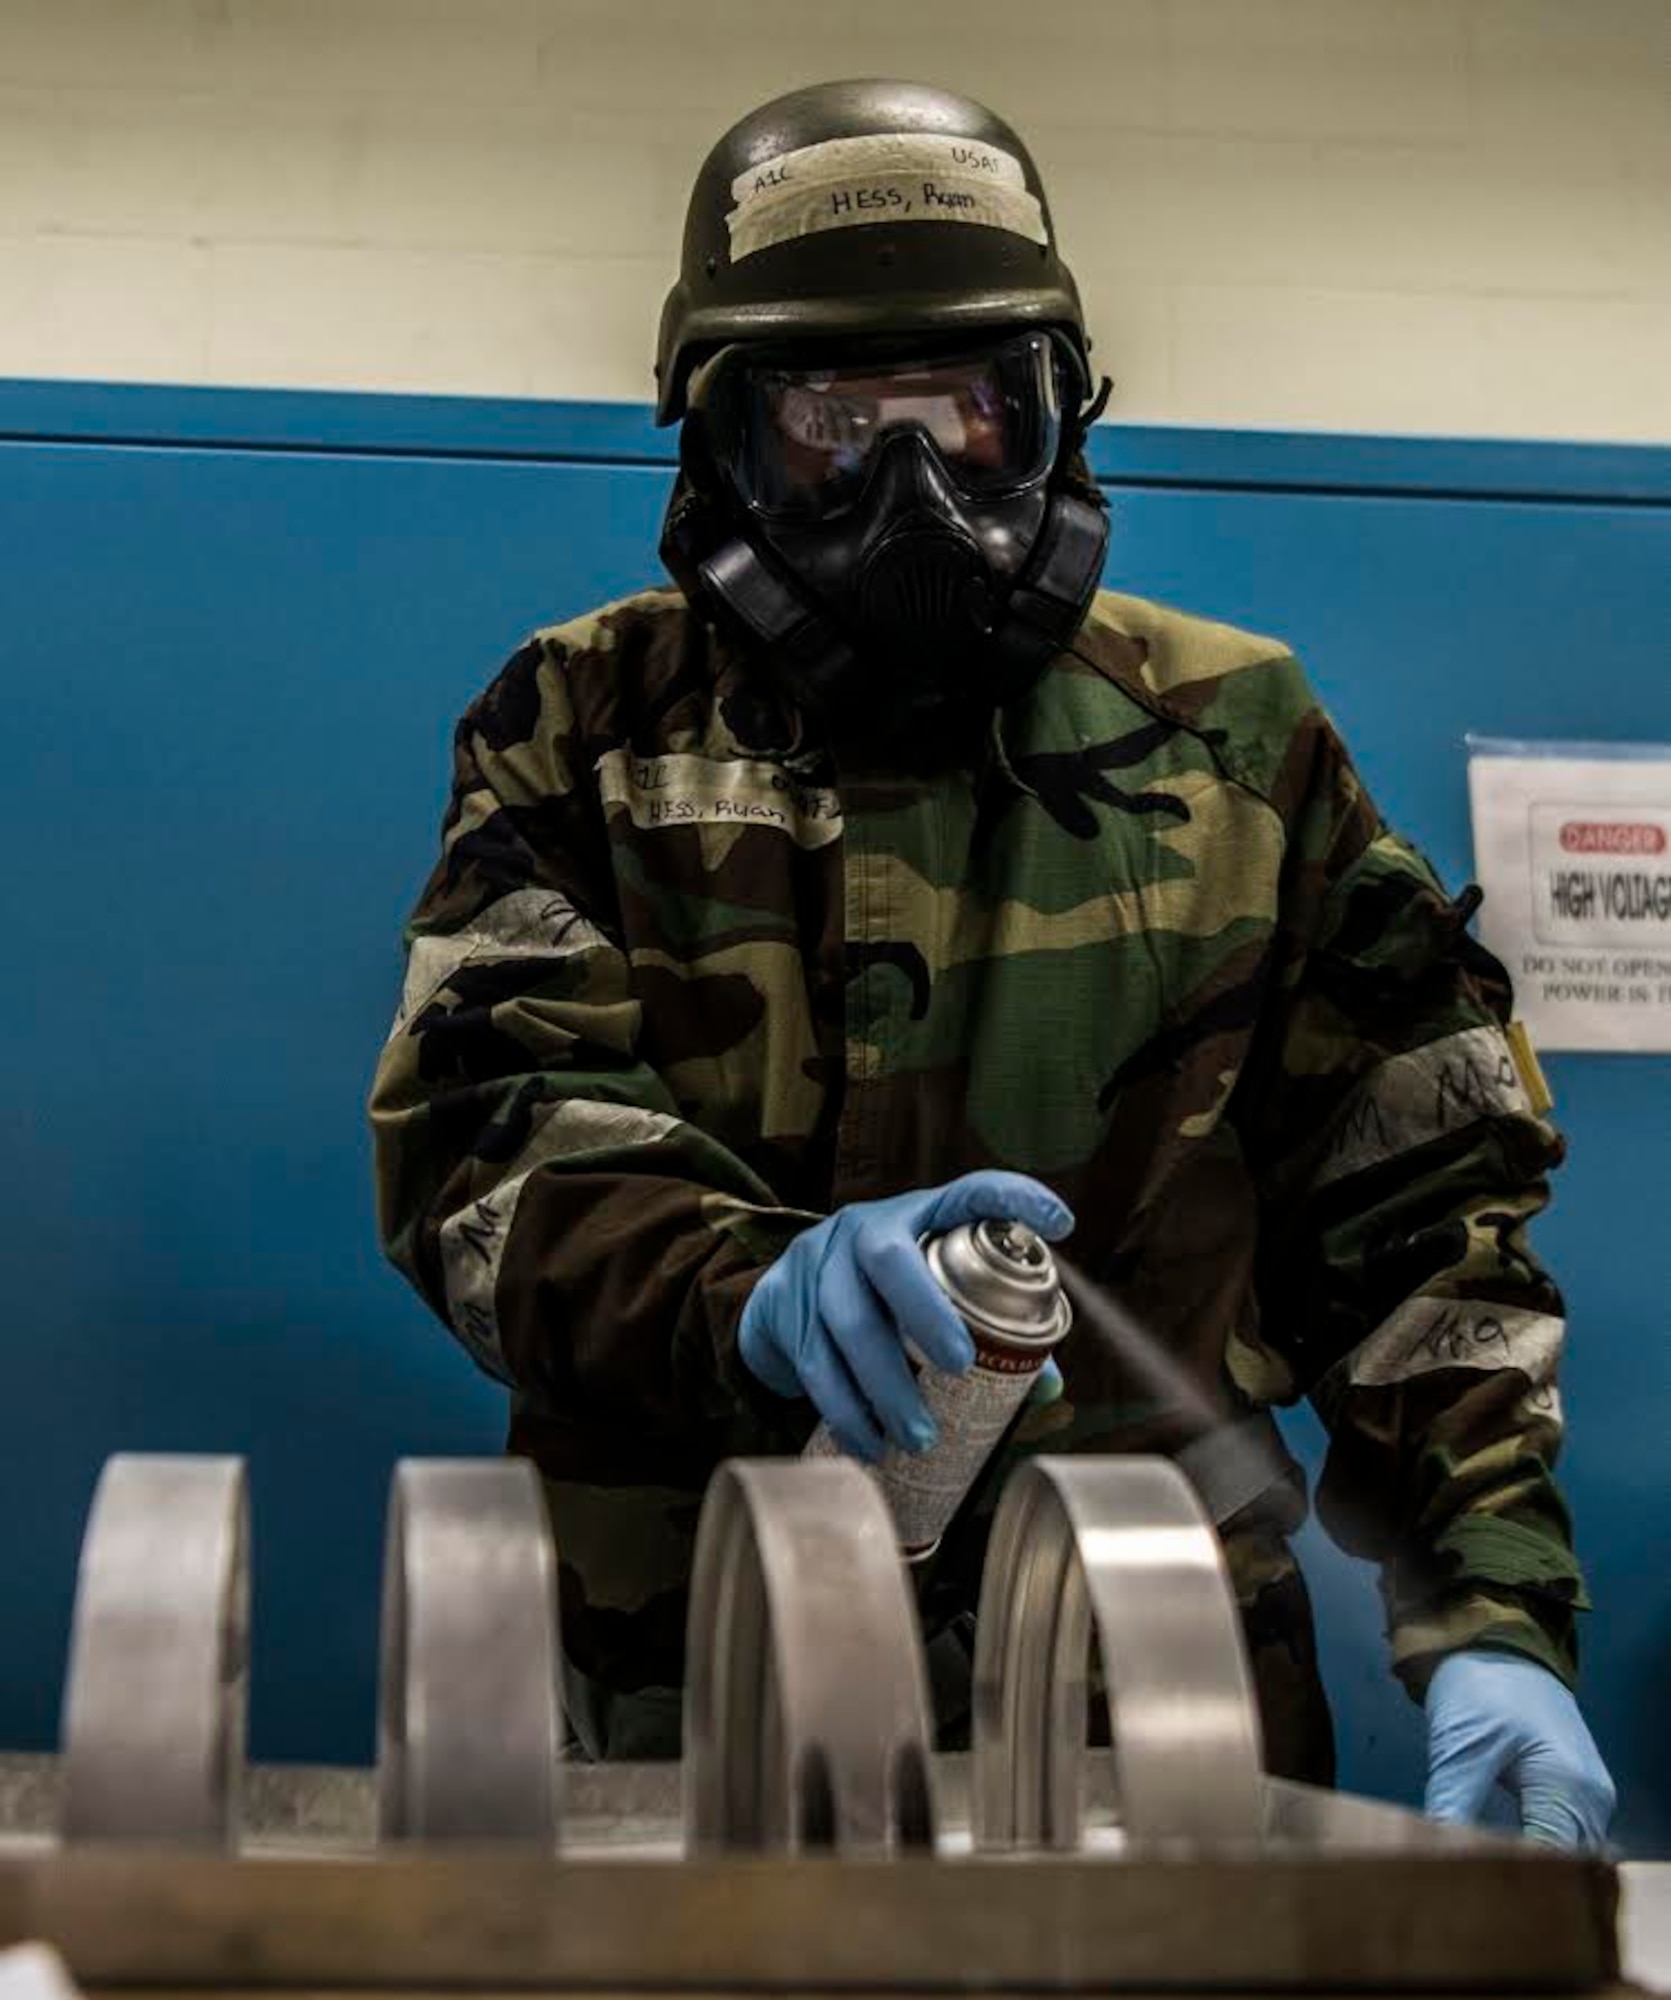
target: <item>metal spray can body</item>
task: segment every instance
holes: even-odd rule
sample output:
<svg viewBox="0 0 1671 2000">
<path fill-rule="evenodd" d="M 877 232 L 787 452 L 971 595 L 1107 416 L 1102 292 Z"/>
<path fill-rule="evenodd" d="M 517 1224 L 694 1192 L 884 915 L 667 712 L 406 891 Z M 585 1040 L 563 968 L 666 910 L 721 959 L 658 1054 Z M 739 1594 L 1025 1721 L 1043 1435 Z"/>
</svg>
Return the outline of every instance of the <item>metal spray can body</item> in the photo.
<svg viewBox="0 0 1671 2000">
<path fill-rule="evenodd" d="M 936 1444 L 918 1455 L 889 1446 L 870 1470 L 884 1491 L 906 1560 L 921 1561 L 934 1552 L 945 1529 L 1029 1393 L 1048 1357 L 1070 1328 L 1072 1313 L 1048 1245 L 1026 1225 L 1014 1221 L 984 1220 L 920 1240 L 927 1263 L 969 1331 L 975 1347 L 974 1365 L 960 1377 L 933 1367 L 908 1346 L 919 1389 L 939 1432 Z M 805 1449 L 808 1458 L 840 1456 L 842 1451 L 826 1424 L 820 1425 Z"/>
</svg>

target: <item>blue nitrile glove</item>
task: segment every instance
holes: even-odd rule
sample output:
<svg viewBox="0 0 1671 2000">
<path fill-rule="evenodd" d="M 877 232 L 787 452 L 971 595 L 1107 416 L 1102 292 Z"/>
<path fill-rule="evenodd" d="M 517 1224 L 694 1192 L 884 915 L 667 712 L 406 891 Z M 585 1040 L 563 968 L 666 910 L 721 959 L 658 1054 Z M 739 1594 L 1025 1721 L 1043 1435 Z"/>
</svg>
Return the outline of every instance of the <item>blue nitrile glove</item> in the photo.
<svg viewBox="0 0 1671 2000">
<path fill-rule="evenodd" d="M 905 1450 L 924 1451 L 935 1442 L 936 1431 L 912 1374 L 903 1343 L 908 1339 L 928 1363 L 947 1372 L 963 1374 L 975 1360 L 971 1336 L 929 1269 L 916 1239 L 982 1218 L 1019 1220 L 1047 1239 L 1060 1239 L 1074 1227 L 1072 1213 L 1056 1195 L 1026 1175 L 980 1170 L 941 1187 L 845 1206 L 795 1239 L 756 1282 L 738 1325 L 740 1355 L 755 1377 L 778 1396 L 810 1398 L 844 1450 L 866 1461 L 879 1457 L 886 1439 Z M 1059 1376 L 1040 1383 L 1041 1401 L 1060 1390 Z"/>
<path fill-rule="evenodd" d="M 1494 1785 L 1499 1782 L 1517 1798 L 1523 1833 L 1532 1840 L 1565 1848 L 1598 1847 L 1605 1841 L 1616 1801 L 1615 1788 L 1573 1695 L 1555 1675 L 1528 1658 L 1478 1648 L 1446 1656 L 1434 1671 L 1425 1700 L 1430 1735 L 1426 1811 L 1436 1819 L 1474 1822 Z"/>
</svg>

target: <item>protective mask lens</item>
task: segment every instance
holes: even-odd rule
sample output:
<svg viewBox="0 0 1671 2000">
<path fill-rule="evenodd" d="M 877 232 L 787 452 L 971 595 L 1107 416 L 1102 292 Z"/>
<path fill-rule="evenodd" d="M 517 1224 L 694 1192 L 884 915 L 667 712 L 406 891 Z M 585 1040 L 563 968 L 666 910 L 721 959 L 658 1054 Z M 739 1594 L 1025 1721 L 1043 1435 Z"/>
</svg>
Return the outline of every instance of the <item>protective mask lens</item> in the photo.
<svg viewBox="0 0 1671 2000">
<path fill-rule="evenodd" d="M 954 486 L 971 498 L 997 497 L 1024 488 L 1048 474 L 1056 459 L 1061 433 L 1061 415 L 1051 341 L 1041 334 L 1018 336 L 991 350 L 951 357 L 827 369 L 753 362 L 739 367 L 731 386 L 731 472 L 740 494 L 756 513 L 773 520 L 809 522 L 831 518 L 859 499 L 887 442 L 912 432 L 928 443 Z"/>
</svg>

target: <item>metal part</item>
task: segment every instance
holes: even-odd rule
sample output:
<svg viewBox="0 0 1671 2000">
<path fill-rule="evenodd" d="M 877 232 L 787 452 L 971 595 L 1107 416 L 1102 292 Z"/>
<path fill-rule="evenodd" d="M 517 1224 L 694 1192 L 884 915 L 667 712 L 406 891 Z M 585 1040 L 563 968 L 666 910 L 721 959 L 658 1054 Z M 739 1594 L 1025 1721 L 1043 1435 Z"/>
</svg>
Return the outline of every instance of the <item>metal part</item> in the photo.
<svg viewBox="0 0 1671 2000">
<path fill-rule="evenodd" d="M 686 1828 L 692 1850 L 830 1848 L 873 1855 L 933 1843 L 929 1707 L 916 1618 L 886 1507 L 873 1481 L 852 1461 L 729 1461 L 714 1475 L 701 1515 L 693 1573 L 684 1729 Z"/>
<path fill-rule="evenodd" d="M 392 1478 L 385 1559 L 379 1718 L 379 1826 L 385 1839 L 556 1841 L 559 1824 L 562 1743 L 555 1555 L 538 1475 L 527 1461 L 403 1460 Z"/>
<path fill-rule="evenodd" d="M 1620 1919 L 1620 1942 L 1625 1976 L 1657 1992 L 1671 1992 L 1671 1861 L 1625 1863 L 1620 1869 L 1622 1896 Z"/>
<path fill-rule="evenodd" d="M 245 1768 L 240 1853 L 369 1854 L 376 1844 L 377 1778 L 374 1770 L 353 1767 L 254 1763 Z M 606 1852 L 627 1859 L 672 1858 L 683 1852 L 683 1773 L 678 1762 L 573 1764 L 565 1766 L 561 1845 L 565 1859 Z M 1455 1849 L 1477 1852 L 1484 1841 L 1500 1845 L 1504 1837 L 1433 1821 L 1405 1807 L 1268 1777 L 1262 1779 L 1264 1849 L 1322 1856 L 1379 1850 L 1424 1853 Z M 0 1857 L 22 1845 L 42 1846 L 59 1825 L 63 1759 L 49 1754 L 0 1753 Z M 971 1760 L 968 1753 L 936 1753 L 932 1763 L 937 1851 L 951 1858 L 970 1851 Z M 1086 1751 L 1083 1773 L 1085 1816 L 1092 1835 L 1115 1835 L 1116 1800 L 1110 1759 L 1101 1751 Z"/>
<path fill-rule="evenodd" d="M 79 2000 L 79 1992 L 58 1956 L 49 1946 L 28 1943 L 0 1953 L 0 2000 Z"/>
<path fill-rule="evenodd" d="M 563 1855 L 552 1853 L 558 1787 L 555 1565 L 536 1477 L 524 1464 L 406 1464 L 392 1498 L 381 1809 L 399 1832 L 519 1841 L 491 1849 L 372 1843 L 372 1774 L 295 1768 L 256 1772 L 241 1852 L 205 1855 L 190 1807 L 218 1803 L 224 1840 L 238 1773 L 247 1585 L 243 1475 L 236 1461 L 113 1460 L 101 1485 L 84 1550 L 63 1759 L 0 1759 L 0 1945 L 47 1940 L 88 1987 L 296 1991 L 965 1994 L 1179 1993 L 1602 1994 L 1618 1979 L 1615 1871 L 1606 1865 L 1253 1775 L 1251 1817 L 1214 1818 L 1201 1802 L 1239 1796 L 1257 1750 L 1233 1607 L 1200 1506 L 1172 1465 L 1129 1460 L 1031 1462 L 1004 1496 L 985 1588 L 981 1734 L 974 1759 L 929 1758 L 923 1661 L 891 1522 L 875 1485 L 851 1462 L 730 1464 L 716 1477 L 699 1535 L 683 1800 L 678 1765 L 577 1769 L 565 1796 Z M 1094 1626 L 1102 1643 L 1119 1754 L 1084 1751 L 1085 1665 Z M 970 1812 L 982 1830 L 1058 1846 L 1085 1830 L 1085 1851 L 1032 1858 L 968 1853 Z M 119 1831 L 127 1844 L 43 1839 L 61 1779 L 93 1832 Z"/>
<path fill-rule="evenodd" d="M 262 1861 L 88 1849 L 0 1861 L 0 1945 L 33 1937 L 53 1942 L 86 1986 L 247 1989 L 566 1990 L 573 1993 L 1131 1993 L 1592 1993 L 1617 1977 L 1614 1872 L 1601 1861 L 1482 1841 L 1472 1850 L 1333 1856 L 1217 1851 L 1182 1860 L 1150 1852 L 1117 1862 L 1071 1855 L 1033 1866 L 1006 1859 L 865 1861 L 832 1856 L 694 1859 L 681 1864 L 558 1860 L 533 1851 L 387 1851 L 376 1859 Z"/>
<path fill-rule="evenodd" d="M 911 1454 L 890 1446 L 869 1470 L 886 1497 L 901 1545 L 910 1561 L 926 1560 L 1028 1395 L 1048 1356 L 1072 1325 L 1072 1310 L 1047 1243 L 1020 1221 L 986 1219 L 920 1239 L 927 1265 L 967 1327 L 975 1347 L 974 1365 L 961 1375 L 948 1374 L 916 1357 L 918 1386 L 940 1436 L 929 1451 Z M 834 1458 L 843 1454 L 827 1425 L 819 1425 L 805 1449 L 808 1458 Z"/>
<path fill-rule="evenodd" d="M 67 1840 L 165 1841 L 176 1844 L 227 1843 L 235 1834 L 245 1740 L 249 1600 L 246 1484 L 239 1458 L 121 1455 L 109 1459 L 98 1484 L 82 1548 L 63 1716 L 64 1795 L 62 1827 Z"/>
<path fill-rule="evenodd" d="M 1076 1848 L 1083 1832 L 1082 1779 L 1093 1629 L 1107 1689 L 1120 1820 L 1128 1840 L 1255 1841 L 1261 1832 L 1260 1733 L 1236 1610 L 1217 1538 L 1186 1477 L 1164 1458 L 1044 1458 L 1026 1461 L 1010 1478 L 996 1512 L 982 1584 L 974 1669 L 974 1830 L 980 1847 Z"/>
</svg>

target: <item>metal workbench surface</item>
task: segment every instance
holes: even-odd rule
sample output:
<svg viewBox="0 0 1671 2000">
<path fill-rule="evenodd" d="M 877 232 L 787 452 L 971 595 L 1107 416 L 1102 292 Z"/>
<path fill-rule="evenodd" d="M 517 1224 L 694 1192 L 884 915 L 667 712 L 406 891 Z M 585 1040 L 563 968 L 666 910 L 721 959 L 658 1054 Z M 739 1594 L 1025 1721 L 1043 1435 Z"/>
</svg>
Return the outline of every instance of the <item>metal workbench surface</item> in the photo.
<svg viewBox="0 0 1671 2000">
<path fill-rule="evenodd" d="M 1141 1848 L 1110 1864 L 1123 1839 L 1093 1787 L 1086 1854 L 970 1857 L 966 1760 L 937 1760 L 942 1859 L 681 1855 L 677 1766 L 569 1768 L 561 1858 L 533 1848 L 376 1847 L 369 1772 L 260 1768 L 251 1773 L 239 1851 L 232 1855 L 124 1843 L 59 1846 L 49 1837 L 59 1772 L 44 1758 L 8 1761 L 9 1828 L 0 1838 L 0 1945 L 40 1936 L 58 1945 L 86 1985 L 286 1990 L 658 1992 L 1119 1992 L 1131 1996 L 1164 1990 L 1322 1994 L 1374 1986 L 1387 1993 L 1605 1993 L 1617 1983 L 1612 1869 L 1433 1824 L 1374 1803 L 1267 1782 L 1262 1840 L 1216 1849 Z M 1671 1868 L 1629 1873 L 1627 1969 L 1641 1979 L 1666 1977 Z"/>
</svg>

